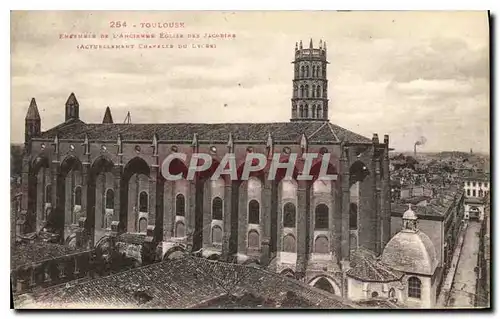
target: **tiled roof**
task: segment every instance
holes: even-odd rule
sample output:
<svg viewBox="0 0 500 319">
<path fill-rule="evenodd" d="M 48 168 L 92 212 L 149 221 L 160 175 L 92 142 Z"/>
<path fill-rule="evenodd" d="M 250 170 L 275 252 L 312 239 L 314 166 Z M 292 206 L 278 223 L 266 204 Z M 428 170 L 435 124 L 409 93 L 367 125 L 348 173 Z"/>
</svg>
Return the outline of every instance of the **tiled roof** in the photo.
<svg viewBox="0 0 500 319">
<path fill-rule="evenodd" d="M 58 134 L 60 139 L 84 139 L 87 133 L 90 140 L 116 140 L 121 133 L 123 140 L 152 140 L 154 133 L 158 135 L 159 140 L 191 141 L 195 132 L 199 140 L 208 141 L 227 141 L 230 132 L 234 140 L 255 141 L 266 142 L 269 132 L 276 141 L 288 141 L 299 142 L 303 133 L 313 141 L 343 142 L 358 143 L 372 143 L 370 139 L 330 123 L 313 121 L 307 122 L 256 123 L 224 123 L 212 124 L 190 123 L 146 124 L 87 124 L 80 121 L 74 121 L 53 128 L 41 134 L 41 138 L 52 139 Z"/>
<path fill-rule="evenodd" d="M 394 270 L 383 264 L 370 252 L 363 249 L 358 249 L 352 256 L 350 264 L 352 268 L 348 269 L 346 275 L 365 282 L 390 282 L 400 280 L 403 275 L 403 273 Z"/>
<path fill-rule="evenodd" d="M 85 251 L 85 249 L 72 248 L 68 246 L 58 244 L 42 242 L 34 242 L 32 243 L 19 243 L 15 245 L 11 259 L 11 267 L 14 268 L 28 264 L 41 262 L 45 260 L 53 259 L 72 254 Z"/>
<path fill-rule="evenodd" d="M 267 299 L 273 299 L 290 291 L 297 296 L 318 308 L 353 308 L 354 304 L 342 298 L 281 275 L 249 266 L 225 263 L 192 257 L 187 257 L 166 261 L 81 283 L 63 285 L 49 288 L 33 294 L 31 304 L 24 307 L 33 308 L 129 308 L 172 308 L 181 309 L 197 307 L 221 296 L 247 293 Z"/>
</svg>

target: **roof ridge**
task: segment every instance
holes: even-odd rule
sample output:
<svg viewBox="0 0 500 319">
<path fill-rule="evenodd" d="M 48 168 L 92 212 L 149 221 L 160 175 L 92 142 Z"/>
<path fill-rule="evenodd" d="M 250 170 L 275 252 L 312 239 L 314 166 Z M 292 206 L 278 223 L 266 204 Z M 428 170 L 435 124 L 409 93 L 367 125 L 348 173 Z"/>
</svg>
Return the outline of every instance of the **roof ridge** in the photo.
<svg viewBox="0 0 500 319">
<path fill-rule="evenodd" d="M 340 140 L 336 134 L 335 133 L 331 125 L 333 125 L 332 123 L 328 122 L 327 123 L 329 128 L 332 133 L 337 140 L 340 141 Z"/>
<path fill-rule="evenodd" d="M 324 122 L 321 126 L 312 133 L 308 138 L 309 139 L 310 139 L 322 129 L 328 122 Z"/>
</svg>

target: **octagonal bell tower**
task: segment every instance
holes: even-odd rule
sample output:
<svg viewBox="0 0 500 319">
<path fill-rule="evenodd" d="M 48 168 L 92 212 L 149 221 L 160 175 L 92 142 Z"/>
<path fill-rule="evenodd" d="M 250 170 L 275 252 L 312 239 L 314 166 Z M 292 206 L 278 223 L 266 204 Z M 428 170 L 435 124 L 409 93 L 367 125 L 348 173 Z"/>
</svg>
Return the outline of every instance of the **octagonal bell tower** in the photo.
<svg viewBox="0 0 500 319">
<path fill-rule="evenodd" d="M 292 114 L 291 121 L 328 121 L 327 67 L 328 62 L 326 58 L 327 53 L 326 42 L 319 41 L 319 48 L 313 48 L 313 43 L 311 38 L 309 48 L 303 48 L 302 41 L 298 44 L 296 42 L 295 50 L 294 71 L 292 105 Z"/>
</svg>

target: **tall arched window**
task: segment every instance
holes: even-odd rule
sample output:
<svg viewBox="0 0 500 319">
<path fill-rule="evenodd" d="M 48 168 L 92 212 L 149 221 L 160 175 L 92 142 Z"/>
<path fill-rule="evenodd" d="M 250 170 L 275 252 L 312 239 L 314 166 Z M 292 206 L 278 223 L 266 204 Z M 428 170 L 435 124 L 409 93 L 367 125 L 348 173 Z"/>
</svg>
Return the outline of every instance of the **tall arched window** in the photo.
<svg viewBox="0 0 500 319">
<path fill-rule="evenodd" d="M 476 191 L 475 188 L 472 192 L 473 195 L 471 196 L 476 197 Z"/>
<path fill-rule="evenodd" d="M 306 84 L 304 88 L 305 88 L 305 96 L 306 98 L 309 97 L 309 85 Z"/>
<path fill-rule="evenodd" d="M 318 105 L 316 110 L 317 114 L 316 116 L 317 118 L 321 118 L 322 116 L 322 110 L 321 105 Z"/>
<path fill-rule="evenodd" d="M 318 66 L 317 69 L 317 77 L 319 77 L 321 72 L 321 66 Z"/>
<path fill-rule="evenodd" d="M 350 230 L 354 230 L 357 229 L 358 208 L 356 203 L 350 203 L 350 213 L 349 224 Z"/>
<path fill-rule="evenodd" d="M 312 108 L 312 117 L 314 118 L 316 115 L 316 105 L 313 105 Z"/>
<path fill-rule="evenodd" d="M 304 77 L 305 73 L 305 67 L 303 66 L 301 66 L 301 77 Z"/>
<path fill-rule="evenodd" d="M 76 186 L 74 192 L 74 205 L 81 205 L 82 197 L 82 190 L 80 186 Z"/>
<path fill-rule="evenodd" d="M 286 252 L 290 252 L 295 253 L 296 251 L 296 241 L 293 235 L 289 234 L 283 238 L 283 251 Z"/>
<path fill-rule="evenodd" d="M 49 185 L 46 185 L 45 194 L 45 203 L 49 203 L 51 202 L 52 190 L 51 184 L 47 184 Z"/>
<path fill-rule="evenodd" d="M 467 196 L 470 196 L 471 192 L 470 194 L 470 189 L 467 189 Z"/>
<path fill-rule="evenodd" d="M 255 200 L 251 200 L 248 205 L 248 223 L 251 224 L 259 224 L 260 222 L 260 207 L 259 202 Z"/>
<path fill-rule="evenodd" d="M 176 197 L 176 215 L 179 216 L 184 216 L 185 214 L 185 198 L 183 194 L 178 194 Z"/>
<path fill-rule="evenodd" d="M 293 228 L 296 227 L 296 212 L 295 205 L 289 202 L 284 205 L 283 211 L 283 226 L 285 227 L 289 227 Z"/>
<path fill-rule="evenodd" d="M 408 280 L 408 296 L 413 298 L 417 298 L 420 299 L 421 297 L 421 282 L 419 278 L 415 277 L 410 277 Z"/>
<path fill-rule="evenodd" d="M 315 213 L 315 228 L 316 230 L 321 229 L 328 229 L 329 225 L 329 210 L 327 205 L 323 204 L 320 204 L 316 206 Z"/>
<path fill-rule="evenodd" d="M 222 229 L 218 226 L 214 226 L 212 229 L 212 243 L 222 243 Z"/>
<path fill-rule="evenodd" d="M 221 198 L 219 197 L 215 197 L 212 202 L 212 219 L 215 220 L 222 220 L 223 213 L 223 202 Z"/>
<path fill-rule="evenodd" d="M 108 189 L 106 192 L 106 209 L 114 209 L 114 191 L 112 189 Z"/>
<path fill-rule="evenodd" d="M 139 198 L 139 211 L 142 212 L 147 212 L 148 210 L 148 194 L 144 191 L 140 193 Z"/>
<path fill-rule="evenodd" d="M 314 85 L 312 85 L 312 96 L 314 99 L 316 91 L 316 86 Z"/>
<path fill-rule="evenodd" d="M 314 77 L 316 73 L 316 66 L 313 65 L 312 68 L 312 76 Z"/>
<path fill-rule="evenodd" d="M 300 105 L 299 110 L 300 117 L 305 117 L 303 116 L 304 112 L 304 108 L 303 105 Z"/>
<path fill-rule="evenodd" d="M 304 92 L 304 87 L 302 84 L 300 87 L 300 97 L 304 97 L 305 93 Z"/>
<path fill-rule="evenodd" d="M 252 230 L 248 232 L 248 247 L 251 248 L 259 248 L 259 242 L 260 240 L 258 232 L 254 230 Z"/>
<path fill-rule="evenodd" d="M 304 107 L 304 116 L 302 117 L 308 117 L 309 115 L 309 108 L 307 103 Z"/>
<path fill-rule="evenodd" d="M 318 85 L 316 88 L 316 95 L 317 97 L 321 97 L 321 86 Z"/>
<path fill-rule="evenodd" d="M 309 77 L 309 67 L 310 66 L 306 65 L 306 72 L 305 77 Z"/>
</svg>

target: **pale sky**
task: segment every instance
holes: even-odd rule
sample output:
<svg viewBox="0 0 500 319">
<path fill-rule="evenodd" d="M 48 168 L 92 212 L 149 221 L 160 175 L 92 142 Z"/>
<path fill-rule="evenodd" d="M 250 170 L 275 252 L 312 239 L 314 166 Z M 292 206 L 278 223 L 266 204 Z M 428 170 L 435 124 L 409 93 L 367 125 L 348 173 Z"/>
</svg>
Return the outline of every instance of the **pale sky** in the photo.
<svg viewBox="0 0 500 319">
<path fill-rule="evenodd" d="M 15 12 L 11 14 L 12 142 L 24 141 L 24 119 L 31 97 L 36 98 L 42 120 L 42 130 L 46 130 L 64 121 L 64 104 L 70 93 L 74 92 L 80 104 L 80 119 L 90 123 L 101 123 L 106 106 L 110 106 L 115 123 L 121 123 L 130 110 L 133 123 L 203 122 L 283 122 L 290 120 L 294 52 L 295 42 L 302 40 L 307 47 L 311 37 L 316 48 L 320 39 L 328 43 L 329 114 L 331 122 L 366 136 L 390 134 L 391 146 L 399 150 L 412 150 L 414 142 L 424 135 L 428 142 L 419 149 L 423 151 L 456 150 L 489 152 L 489 26 L 486 12 L 161 12 L 92 11 L 64 12 Z M 164 39 L 59 39 L 60 33 L 81 33 L 86 32 L 113 34 L 148 33 L 199 33 L 234 33 L 237 38 L 212 40 Z M 201 44 L 216 43 L 216 49 L 167 49 L 77 50 L 77 44 L 127 44 Z M 184 22 L 185 29 L 140 29 L 140 22 Z M 127 28 L 110 28 L 110 21 L 127 21 Z"/>
</svg>

